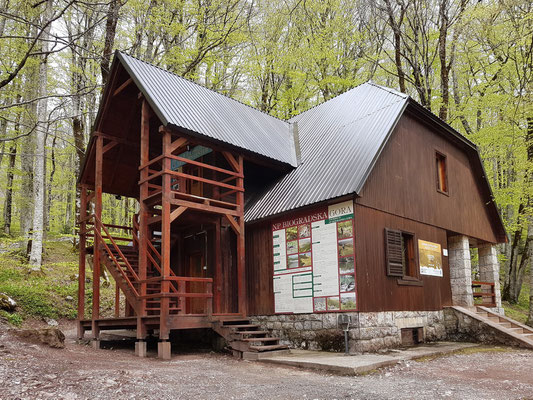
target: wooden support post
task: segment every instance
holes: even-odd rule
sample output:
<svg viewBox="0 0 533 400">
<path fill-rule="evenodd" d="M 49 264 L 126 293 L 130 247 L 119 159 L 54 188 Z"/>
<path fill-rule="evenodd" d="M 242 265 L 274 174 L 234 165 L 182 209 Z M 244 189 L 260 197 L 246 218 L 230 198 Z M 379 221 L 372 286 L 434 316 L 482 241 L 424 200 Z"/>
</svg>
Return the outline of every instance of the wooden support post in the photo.
<svg viewBox="0 0 533 400">
<path fill-rule="evenodd" d="M 120 289 L 118 284 L 119 283 L 115 281 L 115 309 L 114 314 L 117 319 L 120 315 Z"/>
<path fill-rule="evenodd" d="M 87 226 L 86 222 L 87 214 L 87 188 L 82 185 L 80 192 L 80 222 L 79 257 L 78 290 L 78 306 L 77 310 L 78 318 L 78 338 L 83 340 L 84 330 L 80 323 L 85 317 L 85 296 L 86 252 L 86 235 L 85 231 Z"/>
<path fill-rule="evenodd" d="M 170 250 L 171 218 L 170 204 L 171 186 L 171 174 L 164 174 L 162 178 L 162 211 L 161 234 L 161 269 L 163 279 L 161 283 L 161 292 L 165 294 L 169 293 L 169 281 L 164 279 L 170 276 Z M 160 340 L 168 340 L 169 336 L 168 322 L 169 304 L 169 297 L 162 297 L 160 303 Z M 166 131 L 163 134 L 163 155 L 166 156 L 170 155 L 171 137 L 170 133 Z M 162 171 L 170 170 L 171 166 L 171 158 L 164 158 L 162 164 Z"/>
<path fill-rule="evenodd" d="M 99 328 L 96 320 L 99 319 L 100 303 L 100 242 L 98 237 L 95 233 L 94 241 L 93 264 L 93 285 L 92 308 L 92 331 L 93 339 L 97 340 L 99 337 Z M 95 194 L 94 198 L 95 206 L 95 214 L 97 219 L 101 221 L 102 211 L 102 190 L 103 146 L 103 138 L 99 135 L 96 140 L 95 169 Z M 95 221 L 94 229 L 100 232 L 101 228 L 98 222 Z"/>
<path fill-rule="evenodd" d="M 222 313 L 221 308 L 221 301 L 223 282 L 222 263 L 221 250 L 221 221 L 220 217 L 216 219 L 215 228 L 215 265 L 214 288 L 214 307 L 215 313 Z"/>
<path fill-rule="evenodd" d="M 206 313 L 209 321 L 212 319 L 213 309 L 213 297 L 209 297 L 206 299 L 207 301 Z M 213 293 L 213 283 L 211 282 L 207 282 L 206 285 L 206 293 L 212 295 Z"/>
<path fill-rule="evenodd" d="M 149 195 L 149 183 L 146 181 L 140 185 L 139 192 L 139 203 L 140 205 L 139 216 L 139 279 L 142 281 L 140 289 L 140 296 L 146 296 L 147 286 L 145 281 L 147 276 L 148 256 L 148 250 L 149 232 L 148 219 L 150 218 L 148 206 L 146 205 L 145 200 Z M 140 161 L 140 165 L 146 165 L 149 160 L 149 129 L 150 109 L 146 100 L 143 100 L 142 106 L 141 123 L 141 138 Z M 141 298 L 141 305 L 139 315 L 143 317 L 146 313 L 146 300 Z M 140 172 L 140 181 L 146 180 L 149 174 L 148 168 L 143 168 Z"/>
<path fill-rule="evenodd" d="M 245 235 L 244 212 L 244 191 L 240 191 L 236 194 L 239 214 L 239 232 L 237 236 L 237 263 L 238 285 L 238 313 L 246 317 L 247 311 L 246 284 L 245 275 Z M 237 161 L 238 163 L 238 172 L 244 177 L 243 158 L 240 154 Z M 244 179 L 239 177 L 237 180 L 237 187 L 244 189 Z"/>
</svg>

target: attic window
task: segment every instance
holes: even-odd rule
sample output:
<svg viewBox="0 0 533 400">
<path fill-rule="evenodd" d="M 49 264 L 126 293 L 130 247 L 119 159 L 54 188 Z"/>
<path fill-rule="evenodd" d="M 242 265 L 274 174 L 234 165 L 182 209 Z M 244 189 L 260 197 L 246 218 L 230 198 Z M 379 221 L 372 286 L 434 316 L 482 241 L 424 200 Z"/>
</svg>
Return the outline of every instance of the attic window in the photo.
<svg viewBox="0 0 533 400">
<path fill-rule="evenodd" d="M 447 168 L 446 156 L 438 152 L 435 153 L 436 167 L 437 191 L 438 191 L 444 194 L 448 194 Z"/>
</svg>

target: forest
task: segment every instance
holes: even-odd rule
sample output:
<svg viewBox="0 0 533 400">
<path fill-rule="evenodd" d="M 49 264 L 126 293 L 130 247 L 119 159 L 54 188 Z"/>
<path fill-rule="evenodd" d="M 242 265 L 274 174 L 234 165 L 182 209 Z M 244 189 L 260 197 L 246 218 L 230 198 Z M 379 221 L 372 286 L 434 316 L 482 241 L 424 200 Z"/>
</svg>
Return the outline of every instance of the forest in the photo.
<svg viewBox="0 0 533 400">
<path fill-rule="evenodd" d="M 89 0 L 0 0 L 0 241 L 23 244 L 30 267 L 41 267 L 43 244 L 49 238 L 71 235 L 75 241 L 78 198 L 76 180 L 109 72 L 114 50 L 118 49 L 183 76 L 284 120 L 366 81 L 370 80 L 408 94 L 478 145 L 508 234 L 508 243 L 500 246 L 502 290 L 503 299 L 512 304 L 518 302 L 523 290 L 529 287 L 529 324 L 533 323 L 533 182 L 533 3 L 526 0 Z M 104 196 L 104 221 L 128 226 L 137 207 L 135 199 Z"/>
</svg>

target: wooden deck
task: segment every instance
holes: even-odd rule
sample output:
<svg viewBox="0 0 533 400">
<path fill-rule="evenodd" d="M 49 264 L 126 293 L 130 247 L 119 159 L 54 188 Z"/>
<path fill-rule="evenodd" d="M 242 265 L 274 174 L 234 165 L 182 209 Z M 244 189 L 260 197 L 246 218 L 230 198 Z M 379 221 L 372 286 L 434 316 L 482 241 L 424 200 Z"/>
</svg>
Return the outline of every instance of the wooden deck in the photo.
<svg viewBox="0 0 533 400">
<path fill-rule="evenodd" d="M 212 328 L 216 325 L 228 321 L 241 320 L 242 316 L 237 314 L 233 315 L 214 315 L 209 319 L 207 315 L 197 314 L 188 314 L 184 315 L 173 315 L 169 316 L 168 325 L 170 330 L 192 329 L 203 328 Z M 103 318 L 95 319 L 95 322 L 100 330 L 137 329 L 137 316 L 123 317 Z M 160 323 L 160 315 L 152 315 L 140 317 L 144 326 L 148 329 L 159 329 Z M 79 321 L 80 326 L 85 331 L 92 331 L 92 319 L 84 319 Z"/>
</svg>

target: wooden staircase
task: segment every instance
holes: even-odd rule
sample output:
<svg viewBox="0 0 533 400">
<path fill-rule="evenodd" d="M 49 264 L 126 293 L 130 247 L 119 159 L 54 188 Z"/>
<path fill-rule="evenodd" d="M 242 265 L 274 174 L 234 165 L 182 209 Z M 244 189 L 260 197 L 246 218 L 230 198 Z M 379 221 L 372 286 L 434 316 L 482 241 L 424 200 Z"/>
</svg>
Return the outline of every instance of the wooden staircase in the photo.
<svg viewBox="0 0 533 400">
<path fill-rule="evenodd" d="M 140 285 L 138 277 L 139 270 L 138 261 L 138 250 L 131 246 L 119 245 L 115 247 L 108 247 L 109 251 L 101 244 L 101 261 L 108 271 L 113 277 L 124 294 L 127 301 L 138 315 L 140 313 L 141 301 L 139 297 L 140 289 Z M 159 315 L 160 311 L 160 299 L 156 298 L 146 300 L 146 315 Z M 159 293 L 161 290 L 161 282 L 147 283 L 147 294 Z M 177 299 L 171 298 L 169 301 L 169 314 L 175 314 L 180 310 Z M 159 276 L 159 273 L 152 268 L 147 270 L 147 279 Z M 126 260 L 130 267 L 126 264 Z M 119 254 L 119 250 L 122 255 Z"/>
<path fill-rule="evenodd" d="M 477 306 L 474 308 L 467 308 L 455 306 L 452 307 L 455 311 L 466 315 L 482 323 L 489 328 L 495 330 L 508 339 L 508 344 L 511 345 L 533 349 L 533 328 L 529 327 L 507 317 L 498 314 L 483 306 Z"/>
<path fill-rule="evenodd" d="M 251 323 L 248 319 L 221 320 L 213 325 L 213 329 L 226 340 L 228 347 L 236 357 L 251 360 L 269 357 L 270 356 L 288 353 L 289 349 L 287 345 L 279 344 L 279 338 L 270 336 L 268 331 L 261 329 L 260 325 Z"/>
</svg>

